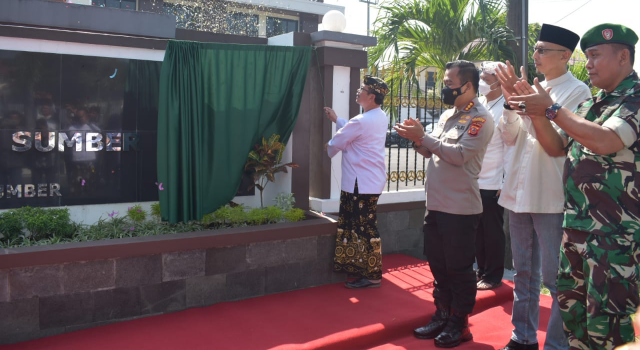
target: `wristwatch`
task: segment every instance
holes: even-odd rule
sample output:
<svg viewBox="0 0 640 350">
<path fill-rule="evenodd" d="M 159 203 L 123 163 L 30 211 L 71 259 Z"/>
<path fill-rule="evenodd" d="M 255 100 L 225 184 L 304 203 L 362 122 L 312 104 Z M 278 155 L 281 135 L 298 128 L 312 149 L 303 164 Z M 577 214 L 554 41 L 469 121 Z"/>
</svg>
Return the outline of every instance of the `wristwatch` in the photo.
<svg viewBox="0 0 640 350">
<path fill-rule="evenodd" d="M 554 103 L 554 104 L 547 108 L 545 112 L 545 115 L 547 119 L 552 120 L 556 118 L 557 117 L 557 113 L 560 108 L 562 108 L 562 106 L 557 103 Z"/>
<path fill-rule="evenodd" d="M 422 138 L 418 141 L 420 142 L 419 146 L 416 142 L 412 142 L 412 148 L 418 148 L 422 146 L 422 139 L 425 137 Z"/>
</svg>

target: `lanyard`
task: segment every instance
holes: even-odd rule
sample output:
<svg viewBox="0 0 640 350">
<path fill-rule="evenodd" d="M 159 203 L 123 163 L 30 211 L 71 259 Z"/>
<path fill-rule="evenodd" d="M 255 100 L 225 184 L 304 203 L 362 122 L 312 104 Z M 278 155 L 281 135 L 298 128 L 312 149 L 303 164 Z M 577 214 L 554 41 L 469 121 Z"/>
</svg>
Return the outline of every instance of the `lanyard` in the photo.
<svg viewBox="0 0 640 350">
<path fill-rule="evenodd" d="M 500 98 L 496 100 L 497 101 L 493 103 L 488 109 L 490 111 L 498 102 L 504 98 L 504 96 L 501 96 Z"/>
</svg>

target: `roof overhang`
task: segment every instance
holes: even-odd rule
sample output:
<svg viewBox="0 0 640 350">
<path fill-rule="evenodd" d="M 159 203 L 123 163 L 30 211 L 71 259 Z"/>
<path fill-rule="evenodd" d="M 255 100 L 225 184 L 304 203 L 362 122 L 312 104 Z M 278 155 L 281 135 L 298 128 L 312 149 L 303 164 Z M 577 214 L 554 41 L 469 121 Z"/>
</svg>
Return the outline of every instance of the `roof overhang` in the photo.
<svg viewBox="0 0 640 350">
<path fill-rule="evenodd" d="M 331 10 L 336 10 L 344 14 L 345 8 L 342 6 L 326 4 L 309 0 L 232 0 L 232 2 L 240 3 L 249 5 L 265 7 L 310 14 L 313 14 L 322 16 Z"/>
</svg>

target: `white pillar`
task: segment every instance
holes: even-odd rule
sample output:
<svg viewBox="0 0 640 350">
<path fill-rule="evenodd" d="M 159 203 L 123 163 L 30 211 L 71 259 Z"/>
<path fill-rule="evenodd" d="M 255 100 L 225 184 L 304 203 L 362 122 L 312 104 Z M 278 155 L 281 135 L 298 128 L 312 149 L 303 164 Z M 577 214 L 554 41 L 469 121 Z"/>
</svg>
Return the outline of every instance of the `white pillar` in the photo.
<svg viewBox="0 0 640 350">
<path fill-rule="evenodd" d="M 351 100 L 350 81 L 350 67 L 335 66 L 333 70 L 333 85 L 332 106 L 338 118 L 349 120 L 349 101 Z M 341 183 L 342 167 L 341 169 L 342 152 L 340 152 L 331 159 L 331 185 L 330 198 L 339 200 L 341 189 Z M 332 129 L 332 136 L 336 134 L 336 124 L 333 122 Z"/>
</svg>

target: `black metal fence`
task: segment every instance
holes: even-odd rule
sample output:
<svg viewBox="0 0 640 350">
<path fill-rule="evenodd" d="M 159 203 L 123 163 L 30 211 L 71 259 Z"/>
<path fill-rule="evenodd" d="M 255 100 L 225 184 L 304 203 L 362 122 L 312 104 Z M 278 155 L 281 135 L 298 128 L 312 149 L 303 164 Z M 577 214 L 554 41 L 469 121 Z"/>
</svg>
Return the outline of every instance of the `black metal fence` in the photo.
<svg viewBox="0 0 640 350">
<path fill-rule="evenodd" d="M 399 136 L 393 128 L 396 123 L 401 123 L 409 117 L 419 120 L 427 132 L 431 132 L 445 108 L 440 96 L 439 89 L 437 92 L 431 75 L 425 74 L 420 79 L 402 79 L 398 80 L 392 79 L 389 85 L 391 91 L 386 97 L 383 104 L 383 108 L 390 118 L 386 141 L 387 184 L 386 191 L 396 191 L 408 189 L 424 188 L 425 172 L 427 161 L 424 157 L 413 150 L 411 146 L 411 142 Z"/>
</svg>

